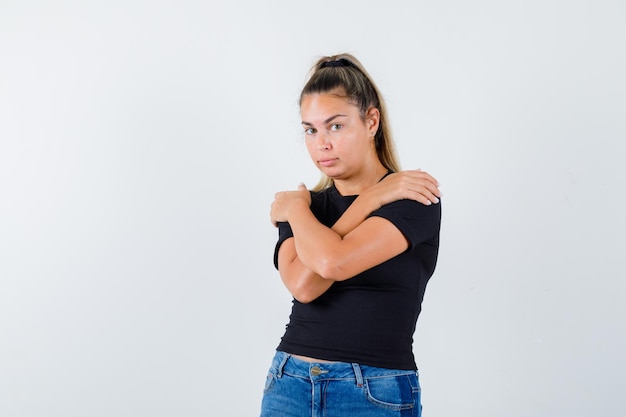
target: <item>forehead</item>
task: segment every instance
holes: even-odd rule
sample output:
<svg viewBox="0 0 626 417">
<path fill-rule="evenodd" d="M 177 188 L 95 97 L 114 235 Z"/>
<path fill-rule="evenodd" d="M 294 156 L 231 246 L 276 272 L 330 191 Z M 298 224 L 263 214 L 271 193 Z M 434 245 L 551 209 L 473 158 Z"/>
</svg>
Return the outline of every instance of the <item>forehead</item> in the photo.
<svg viewBox="0 0 626 417">
<path fill-rule="evenodd" d="M 310 121 L 314 121 L 319 118 L 323 119 L 336 114 L 340 114 L 348 116 L 359 114 L 359 108 L 348 100 L 348 97 L 336 93 L 331 92 L 327 93 L 316 93 L 303 96 L 301 101 L 300 110 L 303 120 Z"/>
</svg>

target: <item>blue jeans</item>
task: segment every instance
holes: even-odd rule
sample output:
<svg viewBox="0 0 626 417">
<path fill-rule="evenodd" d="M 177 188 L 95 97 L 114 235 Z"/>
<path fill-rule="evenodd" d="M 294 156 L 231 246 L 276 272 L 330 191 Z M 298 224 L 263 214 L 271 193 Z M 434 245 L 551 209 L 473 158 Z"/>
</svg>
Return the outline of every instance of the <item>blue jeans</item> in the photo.
<svg viewBox="0 0 626 417">
<path fill-rule="evenodd" d="M 311 363 L 297 359 L 286 353 L 278 351 L 273 359 L 266 381 L 261 409 L 261 417 L 356 417 L 363 416 L 374 417 L 378 416 L 421 417 L 421 393 L 417 371 L 387 369 L 342 362 L 322 363 Z"/>
</svg>

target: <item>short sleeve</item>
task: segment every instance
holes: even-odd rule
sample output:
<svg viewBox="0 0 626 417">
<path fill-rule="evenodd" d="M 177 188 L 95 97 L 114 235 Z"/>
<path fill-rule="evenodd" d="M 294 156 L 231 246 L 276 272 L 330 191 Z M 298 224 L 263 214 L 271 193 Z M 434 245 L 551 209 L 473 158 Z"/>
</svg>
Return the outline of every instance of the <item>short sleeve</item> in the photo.
<svg viewBox="0 0 626 417">
<path fill-rule="evenodd" d="M 423 243 L 438 245 L 441 220 L 441 202 L 437 204 L 425 205 L 416 201 L 415 200 L 399 200 L 383 206 L 379 209 L 371 213 L 369 217 L 375 216 L 385 218 L 395 225 L 403 234 L 409 242 L 409 250 Z"/>
<path fill-rule="evenodd" d="M 278 241 L 276 244 L 274 254 L 274 265 L 277 270 L 278 268 L 278 254 L 280 247 L 284 241 L 293 236 L 293 232 L 288 222 L 278 222 Z"/>
</svg>

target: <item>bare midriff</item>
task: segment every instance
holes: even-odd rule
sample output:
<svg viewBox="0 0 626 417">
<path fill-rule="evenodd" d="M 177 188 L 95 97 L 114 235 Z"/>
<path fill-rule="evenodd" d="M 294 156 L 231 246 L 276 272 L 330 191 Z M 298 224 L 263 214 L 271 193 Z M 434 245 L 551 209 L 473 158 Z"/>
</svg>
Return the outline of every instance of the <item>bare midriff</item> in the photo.
<svg viewBox="0 0 626 417">
<path fill-rule="evenodd" d="M 308 362 L 313 363 L 332 363 L 336 361 L 334 361 L 324 360 L 310 357 L 299 355 L 292 354 L 291 356 L 298 359 Z"/>
</svg>

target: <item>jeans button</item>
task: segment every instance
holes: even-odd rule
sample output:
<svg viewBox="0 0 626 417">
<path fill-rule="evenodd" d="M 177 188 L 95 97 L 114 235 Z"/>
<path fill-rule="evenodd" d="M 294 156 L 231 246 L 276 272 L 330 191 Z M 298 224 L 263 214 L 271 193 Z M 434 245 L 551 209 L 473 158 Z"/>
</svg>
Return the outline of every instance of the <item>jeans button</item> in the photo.
<svg viewBox="0 0 626 417">
<path fill-rule="evenodd" d="M 313 376 L 319 376 L 322 372 L 322 370 L 317 366 L 313 366 L 310 371 Z"/>
</svg>

